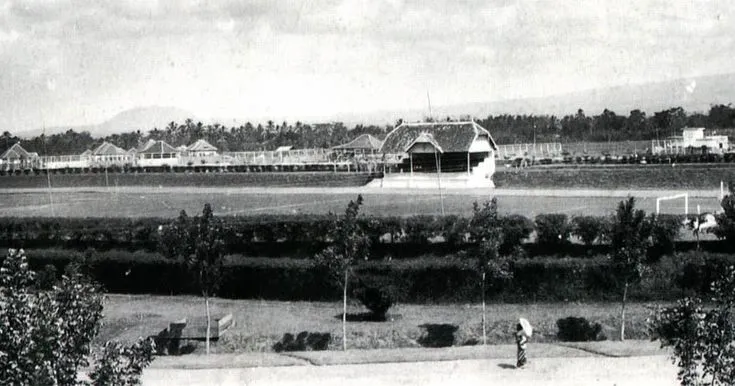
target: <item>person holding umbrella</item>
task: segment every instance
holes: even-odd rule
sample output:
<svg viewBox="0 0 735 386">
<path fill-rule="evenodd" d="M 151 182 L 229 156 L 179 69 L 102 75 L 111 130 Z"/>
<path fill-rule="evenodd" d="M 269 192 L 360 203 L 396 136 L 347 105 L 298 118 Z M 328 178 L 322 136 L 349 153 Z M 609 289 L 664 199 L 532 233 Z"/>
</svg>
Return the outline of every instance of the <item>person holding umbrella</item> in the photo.
<svg viewBox="0 0 735 386">
<path fill-rule="evenodd" d="M 527 363 L 526 352 L 528 340 L 532 335 L 533 330 L 531 324 L 524 318 L 520 318 L 518 323 L 516 327 L 516 331 L 514 335 L 517 346 L 517 362 L 516 367 L 521 368 Z"/>
</svg>

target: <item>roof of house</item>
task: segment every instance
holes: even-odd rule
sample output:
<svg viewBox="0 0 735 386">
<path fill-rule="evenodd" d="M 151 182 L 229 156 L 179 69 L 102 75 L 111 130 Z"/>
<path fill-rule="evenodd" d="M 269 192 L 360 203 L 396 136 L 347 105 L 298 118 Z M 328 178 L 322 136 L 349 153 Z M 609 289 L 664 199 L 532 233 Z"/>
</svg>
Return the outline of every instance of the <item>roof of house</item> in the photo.
<svg viewBox="0 0 735 386">
<path fill-rule="evenodd" d="M 467 152 L 478 135 L 482 134 L 487 135 L 492 148 L 497 150 L 497 146 L 490 133 L 475 122 L 467 121 L 469 122 L 447 122 L 425 123 L 403 123 L 397 127 L 387 135 L 380 149 L 381 153 L 392 154 L 398 154 L 405 153 L 407 148 L 411 146 L 419 137 L 422 133 L 431 134 L 431 137 L 435 144 L 445 152 L 449 153 L 456 152 Z"/>
<path fill-rule="evenodd" d="M 189 151 L 217 151 L 217 148 L 205 140 L 204 139 L 200 139 L 186 148 Z"/>
<path fill-rule="evenodd" d="M 81 156 L 87 156 L 92 155 L 92 150 L 88 149 L 86 150 L 79 155 Z"/>
<path fill-rule="evenodd" d="M 92 151 L 92 155 L 98 156 L 101 155 L 126 155 L 127 153 L 126 151 L 106 141 L 102 143 L 102 144 Z"/>
<path fill-rule="evenodd" d="M 369 134 L 363 134 L 347 143 L 332 147 L 335 149 L 355 149 L 378 150 L 382 146 L 383 142 L 380 140 Z"/>
<path fill-rule="evenodd" d="M 25 150 L 20 144 L 20 142 L 17 142 L 0 155 L 0 159 L 14 159 L 27 158 L 31 158 L 34 156 Z"/>
<path fill-rule="evenodd" d="M 139 146 L 136 150 L 139 152 L 146 150 L 149 147 L 156 143 L 156 140 L 150 139 L 148 139 L 145 143 Z"/>
<path fill-rule="evenodd" d="M 279 146 L 275 151 L 276 153 L 285 152 L 290 150 L 294 147 L 292 146 Z"/>
<path fill-rule="evenodd" d="M 137 153 L 139 154 L 152 154 L 173 153 L 177 153 L 178 151 L 177 149 L 165 142 L 161 140 L 157 141 L 155 143 L 142 150 Z"/>
</svg>

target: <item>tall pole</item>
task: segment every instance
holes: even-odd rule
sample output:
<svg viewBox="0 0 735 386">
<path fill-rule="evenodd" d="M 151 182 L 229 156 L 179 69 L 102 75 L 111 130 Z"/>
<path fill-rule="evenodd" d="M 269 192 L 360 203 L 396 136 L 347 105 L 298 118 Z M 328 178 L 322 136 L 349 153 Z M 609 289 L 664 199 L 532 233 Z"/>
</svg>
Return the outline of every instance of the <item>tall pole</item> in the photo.
<svg viewBox="0 0 735 386">
<path fill-rule="evenodd" d="M 47 181 L 49 199 L 50 209 L 52 217 L 55 217 L 55 213 L 53 200 L 53 196 L 51 187 L 50 172 L 49 168 L 47 163 L 46 167 Z M 44 122 L 43 133 L 43 138 L 44 152 L 46 156 L 47 154 L 46 141 L 45 128 L 45 124 Z"/>
<path fill-rule="evenodd" d="M 432 110 L 431 107 L 429 91 L 427 89 L 427 97 L 429 112 L 429 118 L 433 120 Z"/>
<path fill-rule="evenodd" d="M 468 151 L 467 156 L 467 173 L 469 177 L 471 174 L 470 154 Z"/>
<path fill-rule="evenodd" d="M 440 158 L 436 149 L 435 147 L 435 159 L 437 168 L 438 186 L 440 199 L 441 213 L 443 217 L 445 213 L 443 201 L 443 196 L 441 188 L 441 163 Z"/>
</svg>

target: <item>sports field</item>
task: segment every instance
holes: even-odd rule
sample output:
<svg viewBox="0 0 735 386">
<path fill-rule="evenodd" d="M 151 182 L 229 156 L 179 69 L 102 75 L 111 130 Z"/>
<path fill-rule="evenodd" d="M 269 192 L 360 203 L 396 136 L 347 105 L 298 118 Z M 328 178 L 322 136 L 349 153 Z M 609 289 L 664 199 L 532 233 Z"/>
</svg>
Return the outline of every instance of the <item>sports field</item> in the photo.
<svg viewBox="0 0 735 386">
<path fill-rule="evenodd" d="M 638 198 L 638 207 L 648 212 L 656 212 L 656 197 L 685 192 L 676 190 L 609 191 L 603 190 L 519 190 L 487 189 L 444 191 L 440 195 L 438 190 L 383 190 L 360 187 L 352 188 L 174 188 L 125 187 L 111 190 L 102 188 L 56 189 L 50 192 L 40 189 L 12 190 L 0 190 L 0 217 L 175 217 L 182 209 L 191 214 L 200 212 L 205 203 L 211 203 L 217 215 L 284 214 L 342 212 L 349 201 L 361 193 L 365 200 L 363 213 L 377 215 L 442 214 L 442 204 L 446 214 L 470 215 L 473 201 L 483 202 L 497 196 L 500 213 L 520 214 L 530 217 L 543 213 L 565 213 L 569 215 L 600 215 L 612 213 L 620 201 L 630 194 Z M 719 210 L 718 191 L 689 192 L 689 213 L 696 213 L 698 204 L 702 212 Z M 661 202 L 661 213 L 684 214 L 684 199 Z"/>
</svg>

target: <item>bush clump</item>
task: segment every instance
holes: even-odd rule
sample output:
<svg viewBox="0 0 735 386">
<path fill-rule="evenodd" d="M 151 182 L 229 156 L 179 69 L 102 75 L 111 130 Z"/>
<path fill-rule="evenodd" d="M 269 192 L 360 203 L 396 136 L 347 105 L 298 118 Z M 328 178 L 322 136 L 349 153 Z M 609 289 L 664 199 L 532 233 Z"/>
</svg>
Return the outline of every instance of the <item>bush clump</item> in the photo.
<svg viewBox="0 0 735 386">
<path fill-rule="evenodd" d="M 385 320 L 388 311 L 393 305 L 395 301 L 392 291 L 385 287 L 373 285 L 360 285 L 355 291 L 354 295 L 371 313 L 375 320 Z"/>
<path fill-rule="evenodd" d="M 534 222 L 522 215 L 509 215 L 499 218 L 500 224 L 503 231 L 503 240 L 499 248 L 499 252 L 502 254 L 508 254 L 520 247 L 523 241 L 524 240 L 529 238 L 534 229 Z"/>
<path fill-rule="evenodd" d="M 661 256 L 671 254 L 675 251 L 675 244 L 679 236 L 682 226 L 682 221 L 679 216 L 669 215 L 651 215 L 652 231 L 653 245 L 649 250 L 649 259 L 656 262 Z"/>
<path fill-rule="evenodd" d="M 590 246 L 596 242 L 600 243 L 605 239 L 608 227 L 608 223 L 605 218 L 594 216 L 577 216 L 572 219 L 572 234 L 580 239 L 585 245 Z"/>
<path fill-rule="evenodd" d="M 553 246 L 563 245 L 568 243 L 572 228 L 568 220 L 568 216 L 565 214 L 541 214 L 535 217 L 535 222 L 537 234 L 537 243 Z"/>
<path fill-rule="evenodd" d="M 557 320 L 558 331 L 557 336 L 561 341 L 570 342 L 599 341 L 607 339 L 602 332 L 602 326 L 598 323 L 591 324 L 585 317 L 565 317 Z"/>
</svg>

